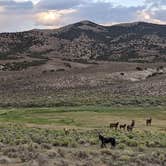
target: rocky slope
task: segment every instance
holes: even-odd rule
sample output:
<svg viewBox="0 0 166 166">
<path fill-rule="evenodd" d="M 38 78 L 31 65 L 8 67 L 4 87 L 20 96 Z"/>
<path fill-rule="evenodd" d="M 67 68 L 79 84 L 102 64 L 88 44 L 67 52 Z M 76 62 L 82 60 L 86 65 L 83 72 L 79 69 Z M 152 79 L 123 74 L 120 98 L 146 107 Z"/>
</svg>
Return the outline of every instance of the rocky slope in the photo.
<svg viewBox="0 0 166 166">
<path fill-rule="evenodd" d="M 33 30 L 25 32 L 13 33 L 0 33 L 0 59 L 6 59 L 21 58 L 27 56 L 35 58 L 52 57 L 60 57 L 70 59 L 80 59 L 86 61 L 90 59 L 97 60 L 105 60 L 126 61 L 153 62 L 166 60 L 166 25 L 158 25 L 149 23 L 141 22 L 125 24 L 121 24 L 112 26 L 104 26 L 98 25 L 89 21 L 84 21 L 77 23 L 63 27 L 59 29 L 51 30 Z"/>
</svg>

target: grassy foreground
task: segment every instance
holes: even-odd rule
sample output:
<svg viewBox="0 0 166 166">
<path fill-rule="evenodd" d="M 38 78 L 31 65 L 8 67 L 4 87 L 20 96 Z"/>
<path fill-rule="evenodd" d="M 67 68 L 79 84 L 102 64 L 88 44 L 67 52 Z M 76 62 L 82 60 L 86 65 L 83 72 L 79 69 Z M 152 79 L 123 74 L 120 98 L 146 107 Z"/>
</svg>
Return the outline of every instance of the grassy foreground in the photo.
<svg viewBox="0 0 166 166">
<path fill-rule="evenodd" d="M 154 166 L 161 165 L 166 166 L 166 108 L 128 108 L 92 107 L 62 107 L 58 108 L 44 108 L 4 109 L 0 109 L 0 165 L 4 166 L 8 165 L 17 166 L 51 166 L 56 165 L 61 166 L 66 165 L 88 165 L 102 166 L 113 165 L 150 165 Z M 133 118 L 137 122 L 133 132 L 121 131 L 118 129 L 117 131 L 108 129 L 109 123 L 118 121 L 122 124 L 129 124 Z M 99 140 L 98 139 L 98 132 L 101 132 L 105 136 L 112 136 L 116 138 L 118 143 L 115 149 L 112 149 L 108 144 L 107 148 L 101 149 Z M 145 119 L 150 116 L 153 118 L 152 127 L 145 127 Z M 68 133 L 65 133 L 64 128 L 70 129 Z"/>
</svg>

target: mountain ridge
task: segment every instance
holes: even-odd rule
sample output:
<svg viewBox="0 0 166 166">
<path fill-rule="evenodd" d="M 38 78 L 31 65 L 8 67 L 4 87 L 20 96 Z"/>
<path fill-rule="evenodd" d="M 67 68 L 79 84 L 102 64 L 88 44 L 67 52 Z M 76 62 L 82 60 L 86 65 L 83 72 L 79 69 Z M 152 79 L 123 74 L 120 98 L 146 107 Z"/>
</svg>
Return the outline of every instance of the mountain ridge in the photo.
<svg viewBox="0 0 166 166">
<path fill-rule="evenodd" d="M 33 57 L 41 55 L 48 57 L 52 56 L 72 59 L 75 58 L 80 59 L 95 60 L 128 61 L 132 61 L 136 62 L 141 61 L 151 62 L 156 61 L 166 61 L 166 25 L 152 24 L 154 23 L 139 22 L 120 24 L 108 26 L 99 25 L 88 20 L 85 20 L 56 29 L 48 30 L 49 29 L 41 30 L 35 29 L 28 31 L 12 33 L 0 33 L 0 59 L 16 58 L 25 56 L 29 56 Z"/>
</svg>

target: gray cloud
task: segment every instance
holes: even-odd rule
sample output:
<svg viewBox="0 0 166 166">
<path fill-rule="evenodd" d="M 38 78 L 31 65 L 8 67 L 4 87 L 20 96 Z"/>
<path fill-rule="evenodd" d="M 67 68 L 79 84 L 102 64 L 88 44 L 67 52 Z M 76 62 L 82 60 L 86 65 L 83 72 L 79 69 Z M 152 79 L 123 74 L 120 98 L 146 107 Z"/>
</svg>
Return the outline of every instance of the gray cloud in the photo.
<svg viewBox="0 0 166 166">
<path fill-rule="evenodd" d="M 162 21 L 166 22 L 166 10 L 159 10 L 155 12 L 154 17 L 155 18 Z"/>
<path fill-rule="evenodd" d="M 114 7 L 113 4 L 104 2 L 97 2 L 95 3 L 87 4 L 78 8 L 78 12 L 76 17 L 78 17 L 81 19 L 89 19 L 96 22 L 100 23 L 115 22 L 119 22 L 134 21 L 134 20 L 136 16 L 136 12 L 139 10 L 141 10 L 145 7 L 139 7 L 141 6 L 135 7 L 130 7 L 118 6 Z"/>
<path fill-rule="evenodd" d="M 55 1 L 51 0 L 40 0 L 36 5 L 37 8 L 40 9 L 56 10 L 67 9 L 75 7 L 84 3 L 85 3 L 85 0 L 53 0 Z"/>
<path fill-rule="evenodd" d="M 13 0 L 1 0 L 0 2 L 0 6 L 5 8 L 7 10 L 21 10 L 32 9 L 33 8 L 33 4 L 32 1 L 17 2 Z"/>
<path fill-rule="evenodd" d="M 166 1 L 164 0 L 145 0 L 145 3 L 148 4 L 150 3 L 158 5 L 166 5 Z"/>
</svg>

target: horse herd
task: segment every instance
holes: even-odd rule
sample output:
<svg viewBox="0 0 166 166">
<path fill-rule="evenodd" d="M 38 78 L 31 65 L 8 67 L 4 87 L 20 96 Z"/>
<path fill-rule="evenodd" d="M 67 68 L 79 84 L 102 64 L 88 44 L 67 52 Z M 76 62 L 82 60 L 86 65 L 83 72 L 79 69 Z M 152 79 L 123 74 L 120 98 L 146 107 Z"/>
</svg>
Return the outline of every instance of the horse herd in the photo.
<svg viewBox="0 0 166 166">
<path fill-rule="evenodd" d="M 123 124 L 119 124 L 119 122 L 115 123 L 110 123 L 110 129 L 113 129 L 117 130 L 119 125 L 119 129 L 123 129 L 123 130 L 127 129 L 127 131 L 132 131 L 135 125 L 135 120 L 132 120 L 130 125 Z M 113 147 L 117 146 L 116 145 L 116 138 L 112 137 L 106 137 L 102 136 L 99 132 L 99 139 L 101 142 L 101 148 L 106 147 L 106 144 L 110 143 L 112 146 Z M 147 120 L 146 118 L 146 126 L 151 126 L 152 122 L 152 118 L 148 118 Z"/>
<path fill-rule="evenodd" d="M 129 125 L 123 124 L 119 124 L 119 122 L 115 123 L 110 123 L 110 128 L 112 129 L 113 128 L 117 130 L 119 125 L 119 129 L 123 129 L 123 130 L 127 129 L 127 131 L 132 131 L 135 125 L 135 120 L 132 120 L 131 124 Z M 147 120 L 146 118 L 146 126 L 151 126 L 152 120 L 152 118 L 148 118 Z"/>
<path fill-rule="evenodd" d="M 110 123 L 110 129 L 114 129 L 117 130 L 119 126 L 120 131 L 121 129 L 126 130 L 126 128 L 128 132 L 132 132 L 133 129 L 135 125 L 135 120 L 133 120 L 132 119 L 131 124 L 127 125 L 128 124 L 119 124 L 119 122 L 114 123 Z M 105 137 L 102 135 L 100 134 L 102 133 L 98 133 L 99 139 L 101 142 L 101 148 L 106 147 L 106 144 L 110 143 L 112 147 L 115 147 L 117 143 L 116 140 L 116 138 L 112 137 Z M 146 118 L 146 126 L 151 126 L 152 122 L 152 118 L 148 118 L 147 120 Z M 67 135 L 70 133 L 70 129 L 68 129 L 64 128 L 64 132 L 66 136 Z M 77 130 L 73 129 L 71 130 L 75 132 Z"/>
</svg>

